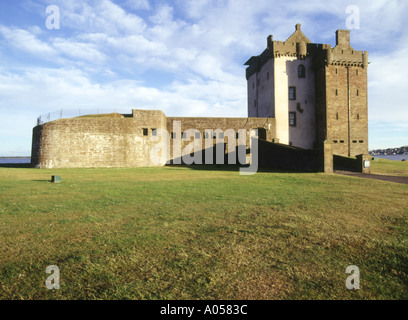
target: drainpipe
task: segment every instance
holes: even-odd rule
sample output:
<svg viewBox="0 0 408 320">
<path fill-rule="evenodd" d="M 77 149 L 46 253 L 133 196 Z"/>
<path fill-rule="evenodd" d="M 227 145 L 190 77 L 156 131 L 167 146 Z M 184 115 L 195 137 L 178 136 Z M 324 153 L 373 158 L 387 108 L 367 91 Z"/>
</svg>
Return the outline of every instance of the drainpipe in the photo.
<svg viewBox="0 0 408 320">
<path fill-rule="evenodd" d="M 351 115 L 351 111 L 350 86 L 350 66 L 347 66 L 347 83 L 348 107 L 348 155 L 350 158 L 351 154 Z"/>
<path fill-rule="evenodd" d="M 258 93 L 259 88 L 258 87 L 258 70 L 256 73 L 256 117 L 259 117 L 259 108 Z"/>
</svg>

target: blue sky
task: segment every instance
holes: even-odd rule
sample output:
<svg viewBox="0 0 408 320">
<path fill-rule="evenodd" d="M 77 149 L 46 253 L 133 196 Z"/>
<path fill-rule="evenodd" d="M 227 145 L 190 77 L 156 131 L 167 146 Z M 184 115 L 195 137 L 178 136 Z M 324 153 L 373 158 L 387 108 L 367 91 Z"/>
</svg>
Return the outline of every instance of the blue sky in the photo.
<svg viewBox="0 0 408 320">
<path fill-rule="evenodd" d="M 369 50 L 369 137 L 370 149 L 408 145 L 407 73 L 408 35 L 405 20 L 408 15 L 408 2 L 403 0 L 326 1 L 220 0 L 69 0 L 0 0 L 0 156 L 19 156 L 30 155 L 32 129 L 39 115 L 59 110 L 102 109 L 130 110 L 134 108 L 161 109 L 169 116 L 216 116 L 245 117 L 247 113 L 245 68 L 243 64 L 250 56 L 259 54 L 266 48 L 266 37 L 271 33 L 275 40 L 285 40 L 292 34 L 296 23 L 301 23 L 303 31 L 312 42 L 335 44 L 335 30 L 346 29 L 346 7 L 356 5 L 360 10 L 360 28 L 351 30 L 351 43 L 355 50 Z M 46 7 L 56 5 L 60 10 L 60 29 L 46 29 Z"/>
</svg>

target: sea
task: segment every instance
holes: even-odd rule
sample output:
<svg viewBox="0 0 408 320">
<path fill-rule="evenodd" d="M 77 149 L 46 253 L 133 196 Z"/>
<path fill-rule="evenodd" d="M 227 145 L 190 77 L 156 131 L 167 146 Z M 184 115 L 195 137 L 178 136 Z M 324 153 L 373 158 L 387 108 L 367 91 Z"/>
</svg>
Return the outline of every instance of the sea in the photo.
<svg viewBox="0 0 408 320">
<path fill-rule="evenodd" d="M 31 163 L 31 158 L 29 157 L 25 158 L 0 158 L 0 164 L 27 164 Z"/>
</svg>

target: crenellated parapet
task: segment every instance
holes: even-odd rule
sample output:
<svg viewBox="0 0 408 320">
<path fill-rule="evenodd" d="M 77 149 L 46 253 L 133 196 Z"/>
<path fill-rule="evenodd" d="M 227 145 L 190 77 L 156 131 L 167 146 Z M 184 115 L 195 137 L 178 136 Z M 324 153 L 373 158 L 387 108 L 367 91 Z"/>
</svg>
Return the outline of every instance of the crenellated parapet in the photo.
<svg viewBox="0 0 408 320">
<path fill-rule="evenodd" d="M 326 65 L 352 66 L 359 67 L 367 68 L 368 64 L 368 51 L 360 51 L 354 50 L 350 43 L 350 30 L 336 30 L 336 46 L 333 48 L 327 49 L 326 58 Z"/>
<path fill-rule="evenodd" d="M 275 117 L 277 137 L 286 144 L 309 148 L 316 146 L 322 146 L 324 141 L 331 141 L 333 145 L 333 153 L 346 156 L 368 153 L 368 93 L 367 82 L 368 52 L 355 50 L 350 43 L 350 30 L 336 30 L 335 45 L 312 43 L 302 32 L 301 25 L 297 23 L 294 33 L 284 41 L 276 41 L 271 34 L 267 39 L 267 47 L 261 55 L 251 57 L 247 62 L 248 114 L 254 117 Z"/>
<path fill-rule="evenodd" d="M 262 67 L 269 59 L 283 57 L 296 57 L 299 59 L 304 59 L 312 55 L 315 67 L 326 65 L 359 66 L 365 68 L 368 66 L 368 51 L 358 51 L 353 49 L 350 44 L 350 30 L 336 30 L 336 45 L 333 49 L 330 44 L 322 44 L 312 43 L 304 34 L 301 30 L 301 25 L 297 23 L 295 32 L 285 41 L 274 41 L 272 34 L 267 37 L 267 48 L 261 55 L 252 57 L 244 64 L 249 66 L 246 71 L 247 80 L 255 73 L 259 72 Z"/>
<path fill-rule="evenodd" d="M 272 35 L 267 36 L 267 47 L 265 51 L 260 55 L 251 57 L 244 65 L 248 65 L 247 72 L 247 79 L 260 70 L 267 61 L 272 58 L 277 58 L 285 56 L 290 57 L 296 57 L 300 59 L 304 59 L 310 54 L 308 51 L 308 46 L 311 42 L 304 34 L 301 30 L 301 25 L 297 23 L 295 32 L 285 41 L 274 41 Z"/>
</svg>

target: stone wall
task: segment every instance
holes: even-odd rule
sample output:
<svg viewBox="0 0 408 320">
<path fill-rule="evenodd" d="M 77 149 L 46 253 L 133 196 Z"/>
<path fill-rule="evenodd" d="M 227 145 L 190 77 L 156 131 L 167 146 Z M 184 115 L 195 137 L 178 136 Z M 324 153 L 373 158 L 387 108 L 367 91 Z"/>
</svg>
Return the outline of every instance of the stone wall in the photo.
<svg viewBox="0 0 408 320">
<path fill-rule="evenodd" d="M 174 157 L 173 153 L 174 141 L 172 137 L 174 121 L 180 123 L 180 130 L 178 134 L 182 150 L 189 145 L 195 136 L 186 139 L 182 139 L 182 133 L 189 129 L 197 129 L 201 139 L 200 149 L 205 150 L 207 141 L 211 146 L 221 142 L 226 144 L 226 153 L 231 142 L 226 135 L 229 128 L 236 145 L 240 143 L 249 145 L 250 130 L 259 128 L 264 139 L 272 140 L 275 136 L 275 119 L 266 118 L 167 118 L 162 111 L 133 110 L 132 115 L 124 116 L 100 115 L 57 120 L 33 128 L 32 163 L 37 168 L 68 168 L 111 167 L 140 167 L 163 166 Z M 208 135 L 209 139 L 204 139 L 206 130 L 216 131 L 218 138 Z M 240 141 L 240 137 L 236 135 L 241 128 L 246 134 L 246 141 Z M 177 157 L 186 154 L 181 152 Z M 161 150 L 158 152 L 151 152 L 154 150 Z M 161 134 L 168 133 L 167 137 Z"/>
<path fill-rule="evenodd" d="M 333 49 L 330 44 L 321 44 L 311 43 L 301 30 L 299 23 L 294 33 L 285 41 L 274 41 L 272 35 L 267 38 L 267 47 L 261 55 L 252 57 L 246 62 L 248 66 L 246 73 L 248 84 L 248 111 L 251 116 L 268 116 L 272 113 L 276 120 L 276 135 L 281 143 L 306 148 L 310 148 L 322 146 L 326 140 L 333 141 L 333 153 L 345 156 L 352 156 L 368 153 L 368 103 L 367 82 L 368 52 L 355 50 L 350 43 L 350 30 L 336 30 L 336 45 Z M 299 64 L 303 64 L 309 72 L 304 79 L 298 79 L 296 69 Z M 296 86 L 296 100 L 288 102 L 288 86 Z M 271 87 L 265 80 L 265 71 L 274 73 L 274 80 Z M 289 126 L 289 111 L 296 116 L 296 126 Z M 273 110 L 269 113 L 265 111 L 263 106 L 269 107 Z"/>
<path fill-rule="evenodd" d="M 273 143 L 267 141 L 259 140 L 259 153 L 258 155 L 259 159 L 258 163 L 260 168 L 270 168 L 292 170 L 304 172 L 320 172 L 324 171 L 323 156 L 322 151 L 317 149 L 304 149 L 285 145 Z"/>
<path fill-rule="evenodd" d="M 370 163 L 371 157 L 372 156 L 360 154 L 362 155 L 358 155 L 355 157 L 345 157 L 337 155 L 333 155 L 333 162 L 334 170 L 357 172 L 370 173 Z M 365 166 L 366 163 L 368 163 L 368 166 Z"/>
<path fill-rule="evenodd" d="M 151 161 L 150 150 L 158 143 L 150 140 L 153 128 L 165 127 L 166 122 L 164 114 L 159 111 L 138 113 L 139 118 L 127 117 L 83 117 L 57 120 L 33 128 L 32 163 L 37 168 L 78 168 L 101 167 L 128 167 L 155 166 L 156 164 Z"/>
<path fill-rule="evenodd" d="M 250 145 L 250 135 L 252 129 L 258 129 L 263 139 L 271 141 L 276 137 L 276 127 L 274 118 L 209 118 L 169 117 L 167 120 L 167 129 L 169 133 L 173 133 L 170 144 L 170 158 L 174 159 L 189 153 L 184 149 L 193 142 L 194 138 L 201 139 L 198 143 L 201 150 L 212 148 L 215 144 L 225 144 L 225 152 L 235 152 L 234 146 L 245 144 L 248 148 Z M 182 133 L 190 129 L 197 130 L 197 136 L 193 135 L 181 137 Z M 240 130 L 244 130 L 245 136 L 241 133 Z M 179 123 L 181 127 L 174 126 Z M 211 135 L 211 131 L 216 134 Z"/>
<path fill-rule="evenodd" d="M 350 44 L 350 35 L 349 30 L 338 30 L 336 33 L 336 47 L 324 49 L 325 53 L 317 54 L 315 58 L 315 68 L 317 127 L 317 131 L 318 143 L 328 140 L 333 142 L 333 153 L 338 155 L 349 156 L 354 156 L 368 153 L 368 103 L 367 80 L 368 53 L 354 50 Z M 322 59 L 327 56 L 327 60 Z"/>
<path fill-rule="evenodd" d="M 275 97 L 274 86 L 275 82 L 274 77 L 275 72 L 274 69 L 274 60 L 270 59 L 261 67 L 259 71 L 250 76 L 247 82 L 248 109 L 248 117 L 275 117 L 275 104 L 274 95 Z"/>
<path fill-rule="evenodd" d="M 359 154 L 368 153 L 368 123 L 367 100 L 367 72 L 365 68 L 354 66 L 343 66 L 331 65 L 326 68 L 326 95 L 327 99 L 326 112 L 326 122 L 327 132 L 326 139 L 334 142 L 333 150 L 335 154 L 347 156 L 354 156 Z"/>
</svg>

